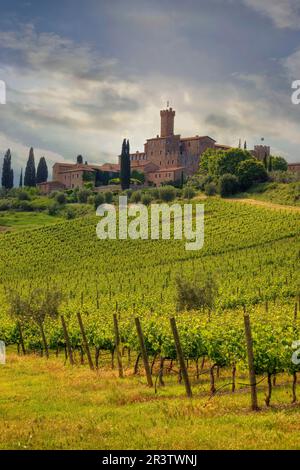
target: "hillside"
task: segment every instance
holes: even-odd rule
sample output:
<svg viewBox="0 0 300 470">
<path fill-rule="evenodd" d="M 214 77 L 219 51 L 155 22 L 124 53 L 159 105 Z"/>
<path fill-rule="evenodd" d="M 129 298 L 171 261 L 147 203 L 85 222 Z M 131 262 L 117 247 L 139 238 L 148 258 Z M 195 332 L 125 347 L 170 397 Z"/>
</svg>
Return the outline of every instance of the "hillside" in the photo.
<svg viewBox="0 0 300 470">
<path fill-rule="evenodd" d="M 0 255 L 0 336 L 8 346 L 8 360 L 2 375 L 3 400 L 0 406 L 0 412 L 5 421 L 1 448 L 206 448 L 295 448 L 299 429 L 295 424 L 300 410 L 297 404 L 289 405 L 297 390 L 291 386 L 291 377 L 295 370 L 291 362 L 292 342 L 300 336 L 299 318 L 295 317 L 295 301 L 298 309 L 300 277 L 299 268 L 300 234 L 300 215 L 297 211 L 277 210 L 208 197 L 205 202 L 205 242 L 202 251 L 186 251 L 182 241 L 120 240 L 99 240 L 96 236 L 97 217 L 89 216 L 37 228 L 1 234 Z M 61 288 L 65 297 L 59 312 L 65 317 L 76 364 L 71 370 L 64 356 L 65 342 L 60 318 L 46 318 L 44 329 L 50 352 L 50 360 L 43 357 L 45 350 L 37 324 L 27 319 L 22 325 L 24 345 L 27 353 L 26 357 L 16 356 L 16 344 L 20 350 L 20 334 L 16 320 L 7 314 L 7 293 L 11 289 L 19 292 L 22 299 L 35 288 Z M 205 309 L 176 313 L 176 277 L 192 279 L 195 273 L 210 274 L 218 285 L 218 293 L 213 311 Z M 251 431 L 249 427 L 249 395 L 243 317 L 244 306 L 251 315 L 256 369 L 259 379 L 258 397 L 264 412 L 251 416 Z M 172 315 L 176 316 L 194 395 L 192 402 L 186 399 L 178 368 L 169 319 Z M 146 387 L 134 322 L 136 315 L 141 319 L 147 350 L 152 363 L 155 390 Z M 117 312 L 122 345 L 122 357 L 125 379 L 117 378 L 114 329 L 112 317 Z M 81 313 L 89 345 L 97 371 L 89 371 L 76 314 Z M 268 411 L 263 403 L 267 390 L 266 377 L 277 378 L 272 397 L 272 410 Z M 281 418 L 276 433 L 262 438 L 273 422 L 275 415 Z M 178 428 L 186 436 L 178 443 Z M 21 416 L 24 426 L 17 426 Z M 232 382 L 237 390 L 231 394 Z M 130 435 L 130 440 L 124 439 L 124 433 Z M 234 433 L 237 426 L 242 432 Z"/>
<path fill-rule="evenodd" d="M 289 183 L 285 183 L 267 182 L 256 185 L 251 188 L 245 193 L 240 194 L 240 197 L 245 198 L 251 198 L 272 203 L 300 207 L 300 182 Z"/>
</svg>

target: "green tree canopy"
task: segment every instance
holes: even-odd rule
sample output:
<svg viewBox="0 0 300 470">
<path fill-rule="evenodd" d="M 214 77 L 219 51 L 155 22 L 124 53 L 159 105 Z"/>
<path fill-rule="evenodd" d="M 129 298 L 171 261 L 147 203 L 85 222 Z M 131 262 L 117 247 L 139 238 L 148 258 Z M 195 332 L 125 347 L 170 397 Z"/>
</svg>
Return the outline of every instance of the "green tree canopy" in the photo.
<svg viewBox="0 0 300 470">
<path fill-rule="evenodd" d="M 266 181 L 268 178 L 267 172 L 264 167 L 263 163 L 255 159 L 251 159 L 240 162 L 237 169 L 239 182 L 242 189 L 247 189 L 253 184 Z"/>
<path fill-rule="evenodd" d="M 272 164 L 272 171 L 287 171 L 288 169 L 288 164 L 286 160 L 283 157 L 279 156 L 271 156 Z"/>
<path fill-rule="evenodd" d="M 144 173 L 140 172 L 137 170 L 133 170 L 131 173 L 131 178 L 134 179 L 138 180 L 142 183 L 146 182 L 145 181 L 145 177 Z"/>
<path fill-rule="evenodd" d="M 225 150 L 207 149 L 201 156 L 200 168 L 200 172 L 208 174 L 213 177 L 217 178 L 225 174 L 232 174 L 237 175 L 237 169 L 240 162 L 247 160 L 255 160 L 251 153 L 245 150 L 238 148 L 231 148 L 233 149 Z"/>
</svg>

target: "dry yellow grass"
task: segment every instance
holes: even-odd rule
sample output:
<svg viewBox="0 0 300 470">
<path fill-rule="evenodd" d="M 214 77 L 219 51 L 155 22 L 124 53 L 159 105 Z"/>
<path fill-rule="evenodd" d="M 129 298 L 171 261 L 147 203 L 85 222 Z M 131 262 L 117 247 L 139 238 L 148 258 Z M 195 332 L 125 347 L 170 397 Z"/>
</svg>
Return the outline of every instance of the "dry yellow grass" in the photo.
<svg viewBox="0 0 300 470">
<path fill-rule="evenodd" d="M 125 379 L 121 380 L 109 369 L 94 373 L 84 366 L 66 367 L 60 358 L 47 359 L 32 356 L 24 357 L 9 353 L 7 365 L 1 367 L 0 387 L 1 449 L 210 449 L 296 449 L 300 447 L 300 408 L 298 404 L 290 406 L 291 396 L 290 384 L 274 388 L 273 405 L 269 410 L 264 407 L 257 413 L 249 411 L 249 393 L 224 393 L 208 401 L 208 383 L 200 383 L 194 387 L 194 398 L 190 400 L 185 397 L 183 385 L 177 384 L 176 380 L 167 378 L 165 388 L 160 388 L 157 394 L 147 387 L 143 377 L 133 377 L 129 370 Z M 264 403 L 264 392 L 262 388 L 259 394 L 260 405 Z"/>
</svg>

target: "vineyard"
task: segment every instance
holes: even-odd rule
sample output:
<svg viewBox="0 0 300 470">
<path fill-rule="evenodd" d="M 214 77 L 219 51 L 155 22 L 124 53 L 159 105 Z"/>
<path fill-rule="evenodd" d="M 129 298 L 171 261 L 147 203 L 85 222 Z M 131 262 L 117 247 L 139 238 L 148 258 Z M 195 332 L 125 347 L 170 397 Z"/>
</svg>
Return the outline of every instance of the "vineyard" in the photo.
<svg viewBox="0 0 300 470">
<path fill-rule="evenodd" d="M 297 400 L 296 389 L 297 373 L 300 369 L 291 359 L 296 350 L 292 343 L 300 339 L 300 271 L 300 215 L 295 213 L 226 202 L 216 199 L 210 199 L 205 202 L 205 244 L 201 251 L 186 251 L 182 241 L 98 240 L 95 231 L 98 218 L 88 216 L 81 219 L 62 222 L 55 225 L 16 233 L 1 234 L 0 261 L 0 338 L 8 345 L 17 345 L 19 351 L 46 354 L 45 345 L 39 327 L 32 321 L 20 322 L 8 314 L 7 294 L 11 289 L 26 297 L 34 288 L 61 289 L 64 296 L 57 318 L 46 318 L 44 324 L 46 342 L 51 354 L 63 354 L 69 361 L 72 354 L 78 363 L 89 362 L 91 368 L 98 368 L 101 381 L 101 367 L 121 365 L 122 373 L 143 373 L 141 347 L 135 319 L 139 317 L 155 388 L 162 386 L 171 375 L 182 381 L 182 368 L 178 363 L 178 356 L 169 318 L 175 317 L 188 374 L 193 385 L 203 376 L 207 377 L 207 390 L 212 396 L 218 392 L 218 378 L 224 369 L 231 392 L 246 385 L 248 380 L 248 362 L 244 323 L 244 311 L 250 316 L 253 341 L 254 365 L 257 380 L 268 383 L 266 403 L 270 404 L 272 388 L 278 375 L 284 373 L 291 377 L 292 399 Z M 195 272 L 211 274 L 218 284 L 218 294 L 214 309 L 176 312 L 176 276 L 192 278 Z M 112 319 L 115 314 L 121 344 L 116 344 L 116 325 Z M 65 324 L 71 350 L 68 350 L 62 317 Z M 82 320 L 84 337 L 80 323 L 78 319 Z"/>
</svg>

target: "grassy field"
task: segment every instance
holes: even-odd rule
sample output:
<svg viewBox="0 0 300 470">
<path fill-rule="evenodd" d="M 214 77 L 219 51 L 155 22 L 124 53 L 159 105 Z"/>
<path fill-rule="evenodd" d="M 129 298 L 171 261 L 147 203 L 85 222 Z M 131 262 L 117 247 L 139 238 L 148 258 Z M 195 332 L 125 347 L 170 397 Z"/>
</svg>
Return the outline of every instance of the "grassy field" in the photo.
<svg viewBox="0 0 300 470">
<path fill-rule="evenodd" d="M 248 190 L 248 192 L 239 194 L 239 197 L 243 198 L 247 198 L 247 197 L 263 201 L 265 201 L 277 204 L 288 205 L 300 207 L 300 182 L 290 183 L 286 184 L 282 183 L 271 183 L 267 182 L 269 183 L 264 183 L 254 186 Z"/>
<path fill-rule="evenodd" d="M 193 387 L 195 398 L 187 399 L 184 394 L 184 387 L 174 379 L 166 379 L 166 387 L 158 389 L 157 394 L 146 386 L 144 377 L 133 377 L 128 369 L 126 379 L 118 379 L 113 371 L 103 370 L 98 373 L 89 371 L 85 366 L 64 366 L 61 358 L 20 357 L 10 352 L 6 366 L 1 366 L 0 385 L 1 449 L 187 449 L 300 449 L 300 404 L 288 405 L 291 392 L 290 384 L 279 384 L 274 390 L 273 404 L 268 410 L 264 405 L 264 391 L 259 392 L 260 412 L 249 412 L 249 390 L 228 395 L 225 391 L 208 401 L 208 385 L 200 382 Z"/>
<path fill-rule="evenodd" d="M 27 229 L 32 229 L 47 225 L 54 224 L 64 219 L 56 216 L 51 216 L 44 212 L 20 212 L 6 211 L 0 213 L 0 231 L 12 231 Z"/>
</svg>

